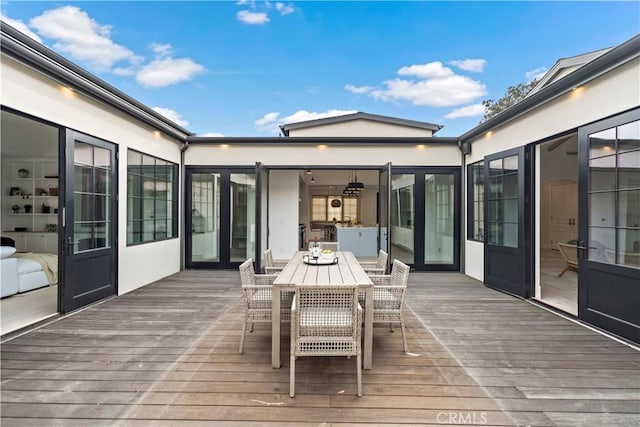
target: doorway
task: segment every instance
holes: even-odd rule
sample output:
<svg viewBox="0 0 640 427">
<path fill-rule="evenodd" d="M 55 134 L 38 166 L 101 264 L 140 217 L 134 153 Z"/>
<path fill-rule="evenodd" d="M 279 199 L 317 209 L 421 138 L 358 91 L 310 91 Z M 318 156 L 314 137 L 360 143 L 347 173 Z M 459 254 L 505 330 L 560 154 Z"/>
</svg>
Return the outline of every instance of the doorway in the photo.
<svg viewBox="0 0 640 427">
<path fill-rule="evenodd" d="M 59 127 L 8 109 L 2 108 L 0 124 L 2 145 L 1 157 L 2 169 L 2 209 L 0 219 L 2 234 L 2 256 L 0 268 L 2 275 L 0 282 L 1 291 L 0 310 L 1 314 L 0 335 L 4 335 L 59 313 L 58 245 L 60 228 L 59 216 L 60 194 Z"/>
<path fill-rule="evenodd" d="M 256 219 L 258 212 L 256 208 L 256 168 L 188 168 L 186 179 L 186 205 L 190 208 L 186 217 L 186 268 L 210 268 L 227 269 L 236 268 L 247 259 L 256 257 Z"/>
<path fill-rule="evenodd" d="M 577 133 L 573 132 L 540 144 L 536 147 L 537 153 L 537 181 L 539 185 L 538 199 L 539 213 L 539 232 L 537 277 L 536 298 L 548 305 L 559 309 L 575 316 L 578 316 L 578 300 L 577 247 L 579 219 L 578 210 L 578 144 Z"/>
</svg>

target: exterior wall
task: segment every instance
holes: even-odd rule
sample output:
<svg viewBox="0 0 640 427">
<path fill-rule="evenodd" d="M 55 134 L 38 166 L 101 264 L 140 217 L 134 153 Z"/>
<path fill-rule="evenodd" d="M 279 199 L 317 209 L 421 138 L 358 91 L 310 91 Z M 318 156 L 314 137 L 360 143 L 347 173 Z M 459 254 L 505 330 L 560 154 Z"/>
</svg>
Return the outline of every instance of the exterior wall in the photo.
<svg viewBox="0 0 640 427">
<path fill-rule="evenodd" d="M 391 145 L 339 145 L 323 146 L 303 145 L 297 146 L 289 144 L 278 145 L 274 144 L 236 145 L 218 144 L 192 144 L 185 153 L 185 165 L 197 165 L 242 166 L 253 165 L 258 161 L 267 167 L 272 166 L 294 166 L 298 165 L 302 167 L 325 166 L 382 166 L 391 161 L 394 166 L 459 166 L 461 162 L 461 154 L 456 144 L 444 144 L 420 146 L 413 146 L 401 145 L 395 147 Z"/>
<path fill-rule="evenodd" d="M 431 130 L 412 127 L 363 119 L 358 119 L 349 121 L 315 126 L 306 128 L 294 129 L 289 131 L 289 137 L 431 137 L 433 133 Z"/>
<path fill-rule="evenodd" d="M 465 165 L 481 160 L 487 155 L 500 152 L 512 148 L 526 145 L 565 132 L 638 106 L 639 102 L 640 84 L 638 77 L 640 70 L 640 59 L 636 59 L 628 63 L 532 111 L 472 141 L 472 153 L 465 158 Z M 465 247 L 465 262 L 466 274 L 481 280 L 483 276 L 484 261 L 483 244 L 467 240 Z M 467 211 L 463 211 L 465 228 Z M 466 195 L 467 184 L 462 185 Z M 465 207 L 467 199 L 465 194 Z M 541 186 L 537 181 L 536 186 Z"/>
<path fill-rule="evenodd" d="M 168 137 L 116 110 L 106 106 L 77 92 L 72 91 L 3 55 L 0 70 L 2 77 L 0 101 L 3 105 L 62 126 L 117 144 L 119 156 L 118 173 L 118 192 L 120 199 L 118 210 L 118 293 L 123 294 L 180 270 L 180 238 L 130 247 L 126 246 L 127 190 L 127 149 L 131 148 L 179 164 L 180 160 L 180 144 Z"/>
<path fill-rule="evenodd" d="M 299 182 L 298 171 L 294 170 L 278 170 L 270 172 L 269 179 L 269 248 L 272 249 L 274 258 L 279 259 L 290 259 L 298 249 L 299 199 Z"/>
</svg>

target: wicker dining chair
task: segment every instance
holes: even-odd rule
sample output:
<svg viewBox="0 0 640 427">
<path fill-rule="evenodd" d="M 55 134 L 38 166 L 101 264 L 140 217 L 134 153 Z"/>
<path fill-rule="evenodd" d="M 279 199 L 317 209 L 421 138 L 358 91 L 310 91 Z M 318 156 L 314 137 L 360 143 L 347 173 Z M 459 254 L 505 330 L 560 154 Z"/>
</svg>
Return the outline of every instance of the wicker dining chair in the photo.
<svg viewBox="0 0 640 427">
<path fill-rule="evenodd" d="M 388 260 L 388 253 L 381 249 L 380 248 L 377 259 L 378 260 L 369 262 L 367 261 L 363 261 L 359 262 L 360 264 L 367 274 L 373 274 L 382 275 L 386 273 L 387 264 Z"/>
<path fill-rule="evenodd" d="M 272 249 L 266 249 L 263 254 L 264 262 L 264 270 L 266 274 L 276 274 L 282 271 L 288 261 L 286 260 L 274 260 L 273 255 Z"/>
<path fill-rule="evenodd" d="M 356 356 L 357 395 L 362 396 L 362 353 L 361 344 L 362 310 L 358 303 L 358 290 L 357 286 L 337 285 L 297 285 L 291 312 L 290 390 L 290 396 L 295 398 L 295 366 L 297 357 L 312 356 Z"/>
<path fill-rule="evenodd" d="M 399 260 L 393 260 L 391 275 L 368 275 L 373 283 L 373 323 L 388 323 L 391 332 L 393 329 L 393 323 L 399 323 L 401 327 L 404 353 L 408 352 L 408 347 L 405 330 L 403 311 L 406 290 L 410 267 Z"/>
<path fill-rule="evenodd" d="M 249 258 L 239 266 L 241 281 L 241 286 L 244 302 L 244 312 L 243 325 L 239 353 L 243 353 L 245 339 L 247 328 L 252 332 L 255 323 L 272 323 L 272 285 L 276 275 L 255 274 L 253 263 L 253 259 Z M 290 317 L 293 292 L 282 292 L 281 299 L 281 321 L 290 321 Z"/>
</svg>

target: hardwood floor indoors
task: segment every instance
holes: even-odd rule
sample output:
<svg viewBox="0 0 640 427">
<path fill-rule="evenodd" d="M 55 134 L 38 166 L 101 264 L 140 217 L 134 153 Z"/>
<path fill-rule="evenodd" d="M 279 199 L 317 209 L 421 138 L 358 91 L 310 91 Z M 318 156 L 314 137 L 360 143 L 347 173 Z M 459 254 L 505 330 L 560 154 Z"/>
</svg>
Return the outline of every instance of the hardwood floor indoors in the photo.
<svg viewBox="0 0 640 427">
<path fill-rule="evenodd" d="M 57 284 L 37 289 L 27 292 L 10 296 L 0 300 L 0 335 L 4 335 L 11 332 L 40 321 L 58 313 L 57 308 L 58 288 Z"/>
<path fill-rule="evenodd" d="M 546 249 L 540 250 L 540 283 L 541 293 L 540 300 L 548 305 L 559 309 L 577 317 L 578 311 L 577 278 L 577 273 L 572 270 L 566 271 L 560 278 L 558 275 L 566 265 L 558 250 Z"/>
</svg>

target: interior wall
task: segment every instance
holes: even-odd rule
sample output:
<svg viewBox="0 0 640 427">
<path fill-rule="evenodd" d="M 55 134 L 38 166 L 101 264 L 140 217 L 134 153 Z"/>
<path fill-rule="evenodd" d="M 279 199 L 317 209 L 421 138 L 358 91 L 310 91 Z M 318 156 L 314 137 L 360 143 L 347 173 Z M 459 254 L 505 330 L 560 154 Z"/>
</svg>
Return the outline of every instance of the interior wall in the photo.
<svg viewBox="0 0 640 427">
<path fill-rule="evenodd" d="M 274 258 L 285 259 L 289 259 L 294 255 L 298 248 L 299 202 L 299 172 L 296 170 L 270 170 L 269 187 L 269 248 L 272 249 Z"/>
</svg>

